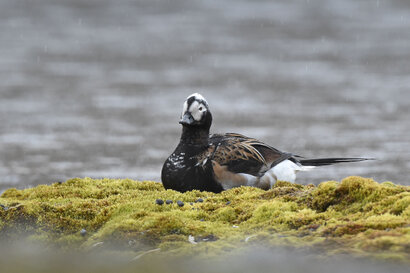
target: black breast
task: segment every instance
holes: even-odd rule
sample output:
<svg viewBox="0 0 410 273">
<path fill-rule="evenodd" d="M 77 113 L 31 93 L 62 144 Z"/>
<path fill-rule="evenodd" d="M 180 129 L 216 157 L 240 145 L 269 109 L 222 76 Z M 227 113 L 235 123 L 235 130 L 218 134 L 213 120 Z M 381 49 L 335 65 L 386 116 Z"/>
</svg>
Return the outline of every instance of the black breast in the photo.
<svg viewBox="0 0 410 273">
<path fill-rule="evenodd" d="M 183 145 L 179 145 L 172 155 L 170 155 L 163 165 L 161 177 L 165 189 L 171 189 L 182 192 L 193 190 L 208 191 L 218 193 L 224 190 L 222 187 L 214 178 L 212 164 L 211 160 L 207 160 L 205 164 L 198 164 L 198 158 L 196 155 L 200 153 L 196 148 Z"/>
</svg>

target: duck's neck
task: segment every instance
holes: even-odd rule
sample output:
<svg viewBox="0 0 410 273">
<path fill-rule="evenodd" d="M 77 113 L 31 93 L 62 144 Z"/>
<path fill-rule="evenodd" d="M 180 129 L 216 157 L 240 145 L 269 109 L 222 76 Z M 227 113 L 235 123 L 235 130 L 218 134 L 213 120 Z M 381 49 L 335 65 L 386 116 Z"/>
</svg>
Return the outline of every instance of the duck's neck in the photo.
<svg viewBox="0 0 410 273">
<path fill-rule="evenodd" d="M 183 144 L 187 145 L 204 146 L 208 146 L 209 136 L 209 128 L 183 126 L 182 135 L 181 133 L 180 143 Z"/>
</svg>

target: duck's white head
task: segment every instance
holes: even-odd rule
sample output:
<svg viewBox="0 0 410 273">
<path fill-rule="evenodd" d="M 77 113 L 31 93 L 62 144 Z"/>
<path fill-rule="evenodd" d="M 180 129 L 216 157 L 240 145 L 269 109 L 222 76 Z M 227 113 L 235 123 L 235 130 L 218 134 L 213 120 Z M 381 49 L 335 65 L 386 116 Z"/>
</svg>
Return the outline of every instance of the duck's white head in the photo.
<svg viewBox="0 0 410 273">
<path fill-rule="evenodd" d="M 184 102 L 183 109 L 181 116 L 181 119 L 179 123 L 185 126 L 198 126 L 206 124 L 212 121 L 212 117 L 210 112 L 208 103 L 202 95 L 198 93 L 194 93 L 187 97 L 186 101 Z"/>
</svg>

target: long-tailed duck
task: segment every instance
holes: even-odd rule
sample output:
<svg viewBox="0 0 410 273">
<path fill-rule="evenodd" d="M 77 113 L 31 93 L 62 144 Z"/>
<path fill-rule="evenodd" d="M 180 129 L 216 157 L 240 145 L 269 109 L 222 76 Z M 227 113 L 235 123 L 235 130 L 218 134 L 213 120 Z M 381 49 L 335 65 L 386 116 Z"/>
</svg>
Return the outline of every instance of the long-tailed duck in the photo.
<svg viewBox="0 0 410 273">
<path fill-rule="evenodd" d="M 278 180 L 295 182 L 297 172 L 310 170 L 318 166 L 328 165 L 345 162 L 357 162 L 370 159 L 366 158 L 330 158 L 308 159 L 290 153 L 282 152 L 258 140 L 234 133 L 208 135 L 212 122 L 212 115 L 207 102 L 202 95 L 195 93 L 188 97 L 184 104 L 180 122 L 183 126 L 180 141 L 174 152 L 168 158 L 165 162 L 162 169 L 162 182 L 165 188 L 183 192 L 192 190 L 209 191 L 217 193 L 230 188 L 242 186 L 251 186 L 269 190 Z"/>
</svg>

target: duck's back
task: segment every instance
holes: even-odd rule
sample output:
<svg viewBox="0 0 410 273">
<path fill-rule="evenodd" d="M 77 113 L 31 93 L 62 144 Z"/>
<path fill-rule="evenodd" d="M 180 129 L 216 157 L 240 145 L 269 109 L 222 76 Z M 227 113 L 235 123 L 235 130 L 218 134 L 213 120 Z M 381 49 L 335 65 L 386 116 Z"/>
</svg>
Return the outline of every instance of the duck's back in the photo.
<svg viewBox="0 0 410 273">
<path fill-rule="evenodd" d="M 246 173 L 255 176 L 259 176 L 274 164 L 277 164 L 290 157 L 290 154 L 284 153 L 256 139 L 247 137 L 243 135 L 234 133 L 229 133 L 225 134 L 215 134 L 210 136 L 210 145 L 215 146 L 217 151 L 213 155 L 212 159 L 222 165 L 227 166 L 229 171 L 236 173 Z"/>
</svg>

